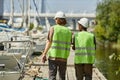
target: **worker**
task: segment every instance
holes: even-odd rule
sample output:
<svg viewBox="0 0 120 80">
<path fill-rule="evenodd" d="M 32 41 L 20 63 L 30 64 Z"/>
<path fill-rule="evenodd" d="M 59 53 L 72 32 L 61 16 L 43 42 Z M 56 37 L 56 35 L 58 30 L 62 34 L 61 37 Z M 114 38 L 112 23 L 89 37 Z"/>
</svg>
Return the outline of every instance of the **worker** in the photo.
<svg viewBox="0 0 120 80">
<path fill-rule="evenodd" d="M 78 21 L 78 25 L 79 33 L 78 31 L 75 35 L 74 33 L 73 44 L 73 48 L 75 51 L 75 55 L 74 59 L 75 69 L 76 79 L 79 80 L 83 80 L 84 76 L 85 78 L 85 80 L 92 80 L 92 70 L 93 64 L 95 60 L 95 51 L 96 47 L 95 38 L 93 33 L 87 32 L 87 29 L 89 25 L 89 20 L 86 18 L 82 18 Z"/>
<path fill-rule="evenodd" d="M 46 59 L 47 61 L 46 55 L 48 52 L 48 57 L 49 73 L 49 80 L 56 80 L 57 68 L 59 72 L 59 80 L 65 80 L 66 71 L 67 63 L 67 59 L 69 55 L 70 51 L 71 42 L 72 38 L 72 33 L 66 26 L 66 22 L 67 24 L 65 13 L 61 11 L 58 11 L 55 16 L 54 18 L 56 23 L 53 27 L 51 27 L 49 32 L 48 34 L 48 38 L 44 52 L 42 54 L 42 62 L 45 63 Z"/>
</svg>

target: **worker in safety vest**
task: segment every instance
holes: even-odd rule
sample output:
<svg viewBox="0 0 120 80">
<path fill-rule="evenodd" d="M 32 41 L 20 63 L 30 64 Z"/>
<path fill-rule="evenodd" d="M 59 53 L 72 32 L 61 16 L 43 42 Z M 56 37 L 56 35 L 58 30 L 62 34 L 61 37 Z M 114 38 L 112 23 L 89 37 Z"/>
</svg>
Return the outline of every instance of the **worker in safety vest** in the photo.
<svg viewBox="0 0 120 80">
<path fill-rule="evenodd" d="M 61 11 L 58 11 L 60 12 L 57 12 L 54 19 L 55 19 L 56 25 L 54 25 L 54 26 L 50 28 L 50 30 L 48 34 L 48 38 L 45 49 L 42 55 L 42 62 L 45 63 L 46 59 L 46 55 L 48 52 L 48 56 L 49 72 L 49 80 L 56 80 L 57 68 L 59 72 L 59 77 L 60 79 L 58 80 L 65 80 L 66 69 L 67 61 L 68 55 L 69 57 L 71 43 L 72 37 L 72 32 L 65 26 L 66 24 L 65 14 Z"/>
<path fill-rule="evenodd" d="M 95 47 L 96 49 L 95 44 L 96 44 L 95 42 L 95 38 L 93 33 L 87 32 L 87 27 L 88 29 L 89 22 L 87 18 L 81 18 L 78 22 L 78 28 L 80 32 L 76 32 L 78 33 L 74 34 L 73 43 L 73 48 L 75 51 L 74 64 L 75 62 L 75 69 L 76 79 L 79 80 L 83 80 L 83 77 L 85 77 L 85 80 L 92 80 L 92 66 L 95 60 Z"/>
</svg>

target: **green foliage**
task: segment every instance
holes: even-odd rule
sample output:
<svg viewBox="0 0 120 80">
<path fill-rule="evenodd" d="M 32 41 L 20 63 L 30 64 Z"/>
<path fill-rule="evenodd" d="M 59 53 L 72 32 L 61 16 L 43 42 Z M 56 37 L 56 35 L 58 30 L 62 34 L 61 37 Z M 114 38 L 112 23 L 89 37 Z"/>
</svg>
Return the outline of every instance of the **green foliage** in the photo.
<svg viewBox="0 0 120 80">
<path fill-rule="evenodd" d="M 99 24 L 95 27 L 97 28 L 101 28 L 100 27 L 100 25 L 102 29 L 104 29 L 103 33 L 102 34 L 100 30 L 99 32 L 101 33 L 98 34 L 98 32 L 98 31 L 99 29 L 98 30 L 97 29 L 95 29 L 97 33 L 95 34 L 98 35 L 101 35 L 105 37 L 102 39 L 108 39 L 106 40 L 117 42 L 118 36 L 120 33 L 120 0 L 103 0 L 102 2 L 98 3 L 96 10 L 96 19 L 98 23 Z M 101 36 L 96 36 L 99 37 L 101 38 Z"/>
<path fill-rule="evenodd" d="M 120 72 L 120 66 L 117 72 L 116 70 L 116 74 L 117 76 Z"/>
<path fill-rule="evenodd" d="M 33 29 L 34 28 L 34 24 L 32 23 L 30 23 L 29 31 Z M 42 30 L 43 29 L 42 26 L 38 26 L 37 29 L 38 30 Z"/>
<path fill-rule="evenodd" d="M 114 47 L 120 47 L 120 0 L 102 0 L 102 2 L 98 3 L 96 10 L 96 20 L 98 23 L 95 28 L 95 33 L 97 38 L 98 37 L 100 39 L 104 40 L 108 40 L 109 41 L 119 43 Z M 109 57 L 110 58 L 114 60 L 119 61 L 120 61 L 120 54 L 116 55 L 114 54 Z M 116 74 L 120 73 L 120 66 L 117 72 L 116 70 Z"/>
<path fill-rule="evenodd" d="M 30 30 L 32 30 L 34 28 L 34 24 L 32 23 L 30 23 L 29 31 Z"/>
<path fill-rule="evenodd" d="M 105 31 L 104 27 L 102 27 L 98 25 L 95 27 L 95 29 L 96 37 L 101 40 L 105 40 Z"/>
<path fill-rule="evenodd" d="M 111 60 L 120 61 L 120 54 L 117 55 L 114 53 L 110 55 L 109 58 Z M 115 70 L 117 76 L 120 72 L 120 65 L 119 68 L 116 72 Z"/>
<path fill-rule="evenodd" d="M 37 27 L 38 30 L 42 30 L 43 29 L 42 26 Z"/>
<path fill-rule="evenodd" d="M 114 52 L 113 54 L 109 56 L 109 58 L 115 60 L 120 61 L 120 55 L 116 55 Z"/>
</svg>

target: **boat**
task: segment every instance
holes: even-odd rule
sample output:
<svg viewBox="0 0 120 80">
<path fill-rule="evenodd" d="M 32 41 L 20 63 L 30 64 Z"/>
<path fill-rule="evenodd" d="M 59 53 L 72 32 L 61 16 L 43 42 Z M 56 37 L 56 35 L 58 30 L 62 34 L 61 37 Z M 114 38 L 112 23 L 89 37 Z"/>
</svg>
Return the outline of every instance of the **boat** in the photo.
<svg viewBox="0 0 120 80">
<path fill-rule="evenodd" d="M 21 80 L 21 78 L 23 77 L 25 65 L 25 63 L 26 65 L 29 59 L 29 57 L 32 51 L 32 46 L 31 41 L 27 40 L 21 41 L 16 40 L 18 41 L 1 41 L 0 44 L 1 42 L 1 46 L 0 48 L 2 48 L 0 52 L 0 80 Z M 22 45 L 16 45 L 18 44 L 24 44 Z"/>
<path fill-rule="evenodd" d="M 44 50 L 47 38 L 47 33 L 43 33 L 40 31 L 36 29 L 34 29 L 30 31 L 30 35 L 34 43 L 34 47 L 35 46 L 33 54 L 39 54 L 40 56 L 41 52 L 43 52 L 43 50 Z"/>
</svg>

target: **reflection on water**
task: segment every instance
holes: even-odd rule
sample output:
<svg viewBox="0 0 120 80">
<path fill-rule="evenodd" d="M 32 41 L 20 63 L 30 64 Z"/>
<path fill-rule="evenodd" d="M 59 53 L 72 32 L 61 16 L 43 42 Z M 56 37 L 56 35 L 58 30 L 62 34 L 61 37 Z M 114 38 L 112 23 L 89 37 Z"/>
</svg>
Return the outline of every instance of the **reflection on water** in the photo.
<svg viewBox="0 0 120 80">
<path fill-rule="evenodd" d="M 114 53 L 116 54 L 120 54 L 120 50 L 108 48 L 104 48 L 103 46 L 97 46 L 96 55 L 96 60 L 95 64 L 104 75 L 108 80 L 120 80 L 120 71 L 118 74 L 117 72 L 120 66 L 120 61 L 116 60 L 112 59 L 114 58 L 111 59 L 108 57 Z"/>
</svg>

